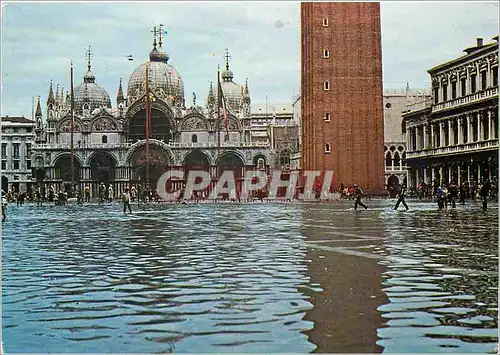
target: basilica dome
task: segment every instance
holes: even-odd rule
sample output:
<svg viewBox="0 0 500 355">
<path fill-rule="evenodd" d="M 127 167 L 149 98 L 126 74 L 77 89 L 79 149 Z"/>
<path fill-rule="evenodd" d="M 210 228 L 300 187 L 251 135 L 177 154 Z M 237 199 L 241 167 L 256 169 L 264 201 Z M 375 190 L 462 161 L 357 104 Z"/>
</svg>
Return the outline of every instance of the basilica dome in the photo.
<svg viewBox="0 0 500 355">
<path fill-rule="evenodd" d="M 150 89 L 157 95 L 163 99 L 168 98 L 176 102 L 184 104 L 184 90 L 183 81 L 181 75 L 172 65 L 168 64 L 169 56 L 165 53 L 160 51 L 155 47 L 150 53 L 150 62 L 142 64 L 136 68 L 130 77 L 128 83 L 127 96 L 137 98 L 145 92 L 146 66 L 149 65 L 149 81 Z"/>
<path fill-rule="evenodd" d="M 76 87 L 74 89 L 74 105 L 76 113 L 83 113 L 84 105 L 86 106 L 85 108 L 91 112 L 98 108 L 111 108 L 111 100 L 109 95 L 104 88 L 100 86 L 95 83 L 95 77 L 90 68 L 87 72 L 84 77 L 84 82 Z"/>
<path fill-rule="evenodd" d="M 222 81 L 221 84 L 226 102 L 229 107 L 229 110 L 235 113 L 240 111 L 240 107 L 244 96 L 244 87 L 234 82 L 233 81 L 233 73 L 229 70 L 229 66 L 227 62 L 226 69 L 221 74 Z"/>
</svg>

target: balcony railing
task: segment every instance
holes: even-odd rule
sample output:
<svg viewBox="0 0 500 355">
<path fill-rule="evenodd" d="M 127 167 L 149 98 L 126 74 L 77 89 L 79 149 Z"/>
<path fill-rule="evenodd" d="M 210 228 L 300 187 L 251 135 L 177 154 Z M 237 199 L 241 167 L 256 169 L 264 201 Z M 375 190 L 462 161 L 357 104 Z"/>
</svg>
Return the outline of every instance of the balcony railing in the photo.
<svg viewBox="0 0 500 355">
<path fill-rule="evenodd" d="M 99 144 L 95 143 L 85 144 L 74 144 L 73 148 L 77 150 L 106 149 L 128 149 L 135 143 L 129 142 L 127 143 L 117 143 Z M 171 148 L 217 148 L 218 146 L 217 142 L 182 143 L 180 142 L 171 142 L 165 144 Z M 219 146 L 226 148 L 230 147 L 234 148 L 270 147 L 268 142 L 225 142 L 221 141 Z M 62 149 L 67 150 L 71 149 L 70 143 L 54 143 L 52 144 L 40 144 L 31 148 L 33 149 L 58 150 Z"/>
<path fill-rule="evenodd" d="M 458 145 L 441 147 L 437 148 L 432 148 L 424 150 L 416 151 L 406 151 L 406 159 L 429 157 L 447 155 L 457 154 L 477 151 L 494 148 L 498 149 L 498 139 L 477 142 Z"/>
<path fill-rule="evenodd" d="M 481 91 L 462 97 L 452 100 L 441 103 L 435 104 L 432 108 L 432 113 L 457 107 L 478 101 L 485 99 L 494 97 L 494 96 L 498 95 L 498 86 L 494 86 L 496 87 L 491 87 Z"/>
<path fill-rule="evenodd" d="M 391 166 L 385 166 L 385 171 L 398 172 L 405 172 L 407 170 L 407 166 L 405 165 L 403 165 L 401 169 L 399 166 L 394 166 L 394 168 Z"/>
</svg>

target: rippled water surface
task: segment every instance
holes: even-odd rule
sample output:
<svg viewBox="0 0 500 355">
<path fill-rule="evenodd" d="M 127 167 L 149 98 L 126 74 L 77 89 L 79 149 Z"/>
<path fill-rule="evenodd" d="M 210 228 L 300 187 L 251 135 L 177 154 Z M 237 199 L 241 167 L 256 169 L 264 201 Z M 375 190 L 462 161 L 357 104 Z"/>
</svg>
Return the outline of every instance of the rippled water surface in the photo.
<svg viewBox="0 0 500 355">
<path fill-rule="evenodd" d="M 498 234 L 498 210 L 496 204 L 486 213 L 478 205 L 459 206 L 456 210 L 437 211 L 434 204 L 413 202 L 409 212 L 390 211 L 393 201 L 367 201 L 371 208 L 367 211 L 353 211 L 351 202 L 324 204 L 220 204 L 135 206 L 133 215 L 123 215 L 119 204 L 76 206 L 9 206 L 9 219 L 3 223 L 3 300 L 3 339 L 5 352 L 149 352 L 302 352 L 493 352 L 497 341 Z"/>
</svg>

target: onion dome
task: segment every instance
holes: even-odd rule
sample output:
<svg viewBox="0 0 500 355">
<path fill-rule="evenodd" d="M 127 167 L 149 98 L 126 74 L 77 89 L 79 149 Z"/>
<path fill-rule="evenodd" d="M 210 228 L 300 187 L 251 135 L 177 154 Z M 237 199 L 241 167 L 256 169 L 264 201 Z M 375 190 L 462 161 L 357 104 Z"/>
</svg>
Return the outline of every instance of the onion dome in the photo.
<svg viewBox="0 0 500 355">
<path fill-rule="evenodd" d="M 230 110 L 237 113 L 240 109 L 240 103 L 242 102 L 244 87 L 234 82 L 233 81 L 233 72 L 229 68 L 229 60 L 230 56 L 226 48 L 226 57 L 225 55 L 226 63 L 226 68 L 221 74 L 222 80 L 221 84 L 224 96 L 228 105 Z"/>
<path fill-rule="evenodd" d="M 90 111 L 88 112 L 93 112 L 97 108 L 111 108 L 111 100 L 109 95 L 104 88 L 95 83 L 95 77 L 91 70 L 91 64 L 90 60 L 91 56 L 90 47 L 88 53 L 88 70 L 84 76 L 84 82 L 76 87 L 74 89 L 74 108 L 76 113 L 82 114 L 84 107 Z"/>
<path fill-rule="evenodd" d="M 137 96 L 137 97 L 145 93 L 146 67 L 149 66 L 149 85 L 151 90 L 163 99 L 170 97 L 173 101 L 184 104 L 184 87 L 182 78 L 177 69 L 168 63 L 169 55 L 156 48 L 156 43 L 154 43 L 154 47 L 151 51 L 149 57 L 150 61 L 142 64 L 136 68 L 130 77 L 128 82 L 127 97 Z"/>
</svg>

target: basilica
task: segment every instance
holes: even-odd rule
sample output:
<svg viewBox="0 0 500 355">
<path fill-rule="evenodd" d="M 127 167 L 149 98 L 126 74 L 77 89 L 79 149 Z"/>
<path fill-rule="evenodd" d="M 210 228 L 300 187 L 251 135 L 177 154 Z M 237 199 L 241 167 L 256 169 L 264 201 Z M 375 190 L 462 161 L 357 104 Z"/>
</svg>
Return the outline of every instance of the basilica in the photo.
<svg viewBox="0 0 500 355">
<path fill-rule="evenodd" d="M 161 34 L 155 35 L 152 49 L 149 54 L 149 60 L 137 67 L 130 75 L 125 92 L 121 79 L 115 105 L 106 90 L 98 84 L 98 80 L 92 71 L 90 48 L 88 52 L 87 70 L 80 85 L 74 85 L 73 110 L 72 115 L 70 93 L 51 82 L 46 103 L 46 115 L 43 114 L 39 97 L 35 115 L 35 141 L 31 150 L 31 157 L 34 183 L 41 187 L 52 185 L 57 189 L 68 190 L 73 180 L 80 189 L 88 185 L 95 197 L 101 182 L 112 187 L 117 196 L 132 184 L 149 185 L 155 189 L 158 178 L 166 171 L 173 168 L 182 170 L 201 169 L 208 171 L 216 178 L 218 166 L 233 169 L 237 179 L 242 177 L 245 169 L 259 169 L 288 168 L 290 156 L 298 151 L 298 125 L 289 109 L 285 108 L 269 117 L 261 112 L 252 111 L 248 79 L 243 85 L 236 83 L 226 54 L 225 68 L 220 73 L 220 80 L 211 84 L 207 91 L 205 104 L 199 106 L 193 98 L 193 104 L 187 107 L 182 76 L 176 68 L 169 63 L 169 55 L 163 51 Z M 219 102 L 224 101 L 225 114 L 221 111 Z M 147 110 L 149 105 L 149 123 L 147 128 Z"/>
</svg>

